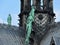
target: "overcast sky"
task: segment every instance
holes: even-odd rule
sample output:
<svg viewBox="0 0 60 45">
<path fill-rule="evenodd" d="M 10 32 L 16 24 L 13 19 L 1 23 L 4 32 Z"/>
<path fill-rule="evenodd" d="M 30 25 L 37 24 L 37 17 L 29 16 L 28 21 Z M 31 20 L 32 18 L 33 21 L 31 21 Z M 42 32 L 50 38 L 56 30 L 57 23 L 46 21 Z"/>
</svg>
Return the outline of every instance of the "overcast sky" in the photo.
<svg viewBox="0 0 60 45">
<path fill-rule="evenodd" d="M 12 18 L 12 25 L 16 25 L 17 27 L 18 23 L 18 15 L 20 12 L 20 0 L 0 0 L 0 23 L 7 23 L 7 20 L 8 14 L 11 14 Z M 54 0 L 53 5 L 55 6 L 53 6 L 55 14 L 56 14 L 56 22 L 60 21 L 60 16 L 59 18 L 60 14 L 60 0 Z"/>
</svg>

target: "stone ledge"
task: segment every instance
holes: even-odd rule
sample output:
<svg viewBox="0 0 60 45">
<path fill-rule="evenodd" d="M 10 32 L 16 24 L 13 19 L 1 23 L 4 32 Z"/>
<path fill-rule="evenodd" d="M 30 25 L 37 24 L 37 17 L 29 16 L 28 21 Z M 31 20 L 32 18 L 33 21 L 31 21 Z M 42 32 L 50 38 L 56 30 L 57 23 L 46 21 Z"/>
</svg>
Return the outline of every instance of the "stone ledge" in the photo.
<svg viewBox="0 0 60 45">
<path fill-rule="evenodd" d="M 0 29 L 6 29 L 13 30 L 17 30 L 20 29 L 16 26 L 10 25 L 12 26 L 10 26 L 6 24 L 0 24 Z"/>
</svg>

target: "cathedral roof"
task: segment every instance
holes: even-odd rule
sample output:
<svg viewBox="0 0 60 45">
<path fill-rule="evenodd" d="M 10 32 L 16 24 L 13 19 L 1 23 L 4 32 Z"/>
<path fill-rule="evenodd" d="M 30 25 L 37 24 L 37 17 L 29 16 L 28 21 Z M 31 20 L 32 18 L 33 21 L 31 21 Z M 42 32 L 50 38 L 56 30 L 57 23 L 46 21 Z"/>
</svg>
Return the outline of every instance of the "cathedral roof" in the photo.
<svg viewBox="0 0 60 45">
<path fill-rule="evenodd" d="M 53 38 L 56 45 L 60 45 L 60 37 L 53 36 L 55 37 Z"/>
<path fill-rule="evenodd" d="M 23 39 L 24 34 L 21 30 L 22 30 L 24 29 L 20 28 L 20 31 L 17 26 L 9 26 L 4 24 L 0 24 L 0 45 L 23 45 L 23 43 L 24 37 Z"/>
</svg>

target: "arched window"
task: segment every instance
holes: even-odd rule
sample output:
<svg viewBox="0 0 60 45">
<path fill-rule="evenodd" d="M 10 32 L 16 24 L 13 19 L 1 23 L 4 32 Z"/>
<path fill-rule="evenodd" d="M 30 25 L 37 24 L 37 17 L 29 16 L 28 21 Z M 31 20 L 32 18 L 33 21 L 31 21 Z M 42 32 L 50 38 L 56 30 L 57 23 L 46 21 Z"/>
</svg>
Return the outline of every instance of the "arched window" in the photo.
<svg viewBox="0 0 60 45">
<path fill-rule="evenodd" d="M 53 36 L 50 43 L 50 45 L 55 45 L 55 40 L 54 42 Z"/>
<path fill-rule="evenodd" d="M 43 9 L 43 0 L 39 1 L 41 2 L 40 5 L 41 5 L 41 9 Z"/>
<path fill-rule="evenodd" d="M 52 45 L 55 45 L 55 43 L 52 43 Z"/>
<path fill-rule="evenodd" d="M 33 0 L 31 0 L 31 7 L 33 3 Z"/>
<path fill-rule="evenodd" d="M 41 0 L 41 6 L 43 6 L 43 0 Z"/>
</svg>

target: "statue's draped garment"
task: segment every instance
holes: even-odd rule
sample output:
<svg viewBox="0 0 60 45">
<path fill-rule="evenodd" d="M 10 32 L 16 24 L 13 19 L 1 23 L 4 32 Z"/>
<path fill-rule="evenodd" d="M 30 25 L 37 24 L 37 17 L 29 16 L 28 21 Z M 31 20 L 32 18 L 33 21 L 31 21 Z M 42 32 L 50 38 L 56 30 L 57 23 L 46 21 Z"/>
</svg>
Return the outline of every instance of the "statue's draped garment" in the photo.
<svg viewBox="0 0 60 45">
<path fill-rule="evenodd" d="M 11 25 L 11 22 L 12 18 L 10 14 L 9 15 L 7 19 L 8 25 Z"/>
<path fill-rule="evenodd" d="M 32 7 L 32 8 L 27 19 L 26 24 L 26 30 L 27 32 L 26 36 L 25 45 L 29 45 L 29 38 L 32 31 L 32 23 L 34 20 L 34 12 L 35 10 L 33 6 Z"/>
</svg>

